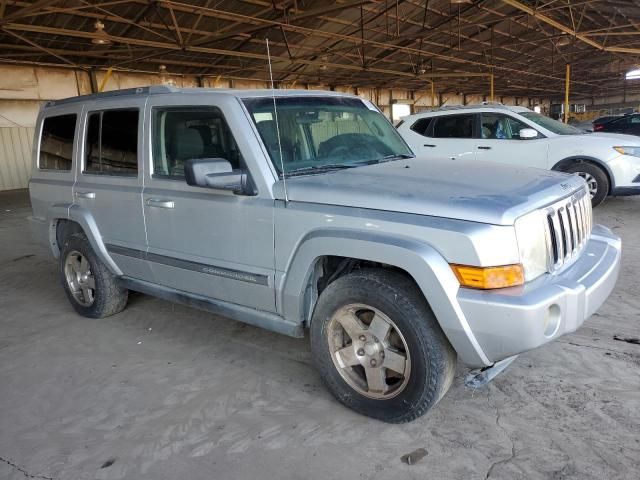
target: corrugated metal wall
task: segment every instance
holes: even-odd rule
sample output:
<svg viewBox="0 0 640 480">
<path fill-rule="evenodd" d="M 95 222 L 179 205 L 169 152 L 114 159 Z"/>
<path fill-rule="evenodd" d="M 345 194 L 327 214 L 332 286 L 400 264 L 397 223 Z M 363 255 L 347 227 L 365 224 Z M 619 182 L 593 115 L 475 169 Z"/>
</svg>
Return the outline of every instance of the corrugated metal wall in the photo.
<svg viewBox="0 0 640 480">
<path fill-rule="evenodd" d="M 34 128 L 17 127 L 9 127 L 7 128 L 0 128 L 0 190 L 7 190 L 23 188 L 27 188 L 30 174 L 32 142 L 34 133 Z"/>
</svg>

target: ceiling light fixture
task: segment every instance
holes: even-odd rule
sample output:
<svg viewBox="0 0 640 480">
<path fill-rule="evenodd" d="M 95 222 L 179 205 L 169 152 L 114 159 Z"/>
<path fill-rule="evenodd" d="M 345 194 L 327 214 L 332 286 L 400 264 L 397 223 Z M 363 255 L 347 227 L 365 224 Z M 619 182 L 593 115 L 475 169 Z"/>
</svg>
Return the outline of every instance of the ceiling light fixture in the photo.
<svg viewBox="0 0 640 480">
<path fill-rule="evenodd" d="M 636 80 L 640 79 L 640 69 L 633 69 L 626 73 L 625 78 L 627 80 Z"/>
<path fill-rule="evenodd" d="M 104 31 L 105 25 L 99 20 L 97 20 L 94 25 L 95 31 L 92 38 L 91 43 L 98 45 L 108 45 L 112 43 L 111 39 L 110 39 L 108 34 Z"/>
<path fill-rule="evenodd" d="M 557 39 L 556 44 L 557 47 L 570 45 L 571 41 L 571 37 L 565 33 L 564 33 Z"/>
</svg>

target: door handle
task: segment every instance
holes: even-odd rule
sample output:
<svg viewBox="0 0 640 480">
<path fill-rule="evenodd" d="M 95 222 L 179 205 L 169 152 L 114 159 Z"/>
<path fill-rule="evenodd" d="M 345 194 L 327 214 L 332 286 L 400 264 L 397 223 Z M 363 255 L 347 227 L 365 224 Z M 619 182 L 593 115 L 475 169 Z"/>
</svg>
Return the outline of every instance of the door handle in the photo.
<svg viewBox="0 0 640 480">
<path fill-rule="evenodd" d="M 487 146 L 478 146 L 478 149 L 487 150 L 489 150 L 493 147 Z"/>
<path fill-rule="evenodd" d="M 163 208 L 168 209 L 172 209 L 176 206 L 175 205 L 174 201 L 170 200 L 154 198 L 151 198 L 146 201 L 147 205 L 151 207 Z"/>
<path fill-rule="evenodd" d="M 436 145 L 432 144 L 425 144 L 422 146 L 427 147 L 436 147 Z"/>
<path fill-rule="evenodd" d="M 75 191 L 75 196 L 78 198 L 95 199 L 95 192 L 87 192 L 77 191 L 76 193 Z"/>
</svg>

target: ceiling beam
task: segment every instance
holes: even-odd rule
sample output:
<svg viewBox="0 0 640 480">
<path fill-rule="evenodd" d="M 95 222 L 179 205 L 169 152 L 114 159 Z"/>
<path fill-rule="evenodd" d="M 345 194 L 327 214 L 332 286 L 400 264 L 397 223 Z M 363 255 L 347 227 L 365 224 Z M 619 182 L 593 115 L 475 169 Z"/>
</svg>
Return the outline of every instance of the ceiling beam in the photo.
<svg viewBox="0 0 640 480">
<path fill-rule="evenodd" d="M 61 0 L 39 0 L 27 7 L 22 8 L 22 9 L 7 15 L 4 15 L 0 20 L 0 25 L 15 21 L 43 8 L 51 6 L 60 1 Z"/>
<path fill-rule="evenodd" d="M 316 8 L 312 8 L 296 14 L 288 16 L 288 22 L 294 22 L 305 19 L 315 17 L 329 13 L 361 6 L 368 3 L 371 3 L 375 0 L 348 0 L 348 1 L 326 5 L 326 4 Z M 240 34 L 245 35 L 252 34 L 271 27 L 271 25 L 257 25 L 252 27 L 238 26 L 236 29 L 228 31 L 221 35 L 214 33 L 199 39 L 191 44 L 195 46 L 202 45 L 212 42 L 235 36 Z M 174 4 L 183 6 L 185 5 L 178 2 L 169 1 L 165 1 L 164 4 Z"/>
<path fill-rule="evenodd" d="M 540 13 L 536 10 L 518 0 L 502 0 L 502 2 L 519 10 L 567 34 L 571 35 L 582 42 L 599 50 L 610 52 L 635 54 L 640 55 L 640 48 L 634 48 L 613 46 L 608 47 L 584 35 L 546 15 Z"/>
<path fill-rule="evenodd" d="M 195 46 L 191 45 L 181 48 L 175 44 L 171 44 L 147 40 L 111 36 L 112 42 L 177 51 L 183 50 L 190 52 L 260 60 L 267 62 L 267 54 Z M 322 65 L 333 68 L 411 77 L 416 77 L 412 72 L 405 72 L 396 70 L 368 67 L 364 69 L 357 65 L 332 63 L 321 61 L 272 56 L 273 61 L 321 66 Z M 94 35 L 90 32 L 24 24 L 12 24 L 5 25 L 6 29 L 17 31 L 44 33 L 62 36 L 92 39 Z M 539 72 L 513 68 L 502 65 L 495 65 L 494 69 L 541 78 L 552 79 L 557 81 L 563 77 Z M 282 24 L 283 28 L 306 31 L 323 36 L 339 37 L 356 44 L 360 44 L 361 39 L 353 37 L 296 26 Z M 478 66 L 484 68 L 488 68 L 487 63 L 464 59 L 431 52 L 431 56 L 448 60 L 453 63 Z M 387 48 L 392 48 L 417 54 L 418 50 L 414 48 L 396 46 L 392 47 L 381 42 L 365 39 L 365 43 Z M 581 80 L 575 80 L 573 84 L 596 87 L 592 82 Z"/>
</svg>

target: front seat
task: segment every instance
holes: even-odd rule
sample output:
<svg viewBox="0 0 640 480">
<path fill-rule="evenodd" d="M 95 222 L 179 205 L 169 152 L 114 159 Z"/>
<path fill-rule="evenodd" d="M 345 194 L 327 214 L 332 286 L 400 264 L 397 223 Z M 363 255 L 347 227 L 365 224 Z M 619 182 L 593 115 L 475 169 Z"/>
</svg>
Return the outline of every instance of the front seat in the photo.
<svg viewBox="0 0 640 480">
<path fill-rule="evenodd" d="M 180 123 L 175 126 L 172 134 L 170 143 L 171 147 L 167 152 L 171 161 L 170 164 L 170 174 L 173 176 L 180 176 L 184 175 L 184 161 L 189 159 L 202 158 L 204 153 L 204 143 L 202 137 L 198 131 L 191 128 L 187 128 L 184 123 Z"/>
</svg>

